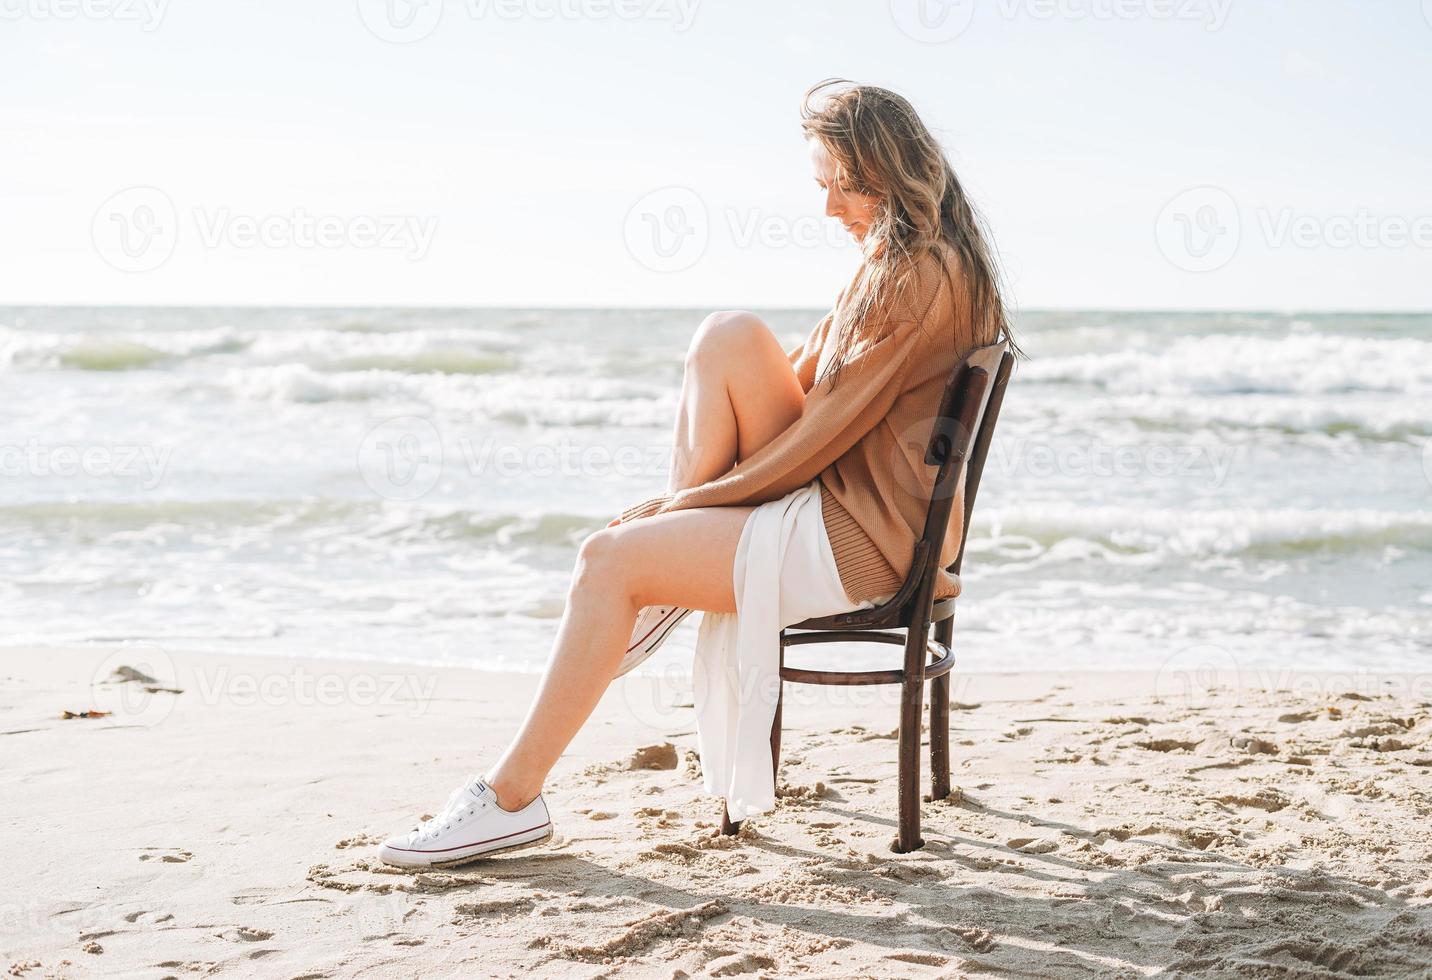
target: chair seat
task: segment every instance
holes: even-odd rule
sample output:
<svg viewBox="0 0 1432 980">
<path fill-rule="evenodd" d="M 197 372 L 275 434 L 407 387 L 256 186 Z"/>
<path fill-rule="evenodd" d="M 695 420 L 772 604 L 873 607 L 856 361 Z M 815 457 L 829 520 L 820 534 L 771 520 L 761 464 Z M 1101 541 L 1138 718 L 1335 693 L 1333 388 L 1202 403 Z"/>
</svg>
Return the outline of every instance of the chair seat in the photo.
<svg viewBox="0 0 1432 980">
<path fill-rule="evenodd" d="M 790 626 L 786 629 L 815 630 L 871 630 L 897 628 L 907 628 L 912 610 L 905 594 L 907 590 L 903 589 L 884 603 L 865 609 L 823 617 L 812 618 Z M 935 600 L 930 621 L 935 623 L 953 615 L 955 602 L 962 590 L 959 577 L 953 575 L 956 591 L 954 596 Z"/>
</svg>

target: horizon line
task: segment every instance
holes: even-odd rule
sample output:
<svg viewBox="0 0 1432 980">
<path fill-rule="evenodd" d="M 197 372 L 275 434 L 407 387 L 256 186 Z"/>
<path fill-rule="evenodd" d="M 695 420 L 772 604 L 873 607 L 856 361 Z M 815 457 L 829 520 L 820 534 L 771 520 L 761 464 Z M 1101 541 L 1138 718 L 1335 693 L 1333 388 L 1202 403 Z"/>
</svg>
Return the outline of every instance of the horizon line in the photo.
<svg viewBox="0 0 1432 980">
<path fill-rule="evenodd" d="M 384 304 L 214 302 L 169 303 L 103 302 L 66 303 L 60 302 L 0 302 L 0 310 L 39 309 L 145 310 L 210 310 L 215 309 L 268 310 L 461 311 L 538 311 L 571 312 L 628 311 L 645 312 L 694 312 L 733 309 L 765 310 L 775 312 L 810 312 L 830 309 L 820 305 L 746 305 L 701 304 L 686 306 L 667 305 L 559 304 L 527 305 L 503 304 Z M 1409 316 L 1432 315 L 1432 309 L 1378 308 L 1174 307 L 1117 306 L 1010 306 L 1010 313 L 1098 313 L 1203 314 L 1342 315 Z"/>
</svg>

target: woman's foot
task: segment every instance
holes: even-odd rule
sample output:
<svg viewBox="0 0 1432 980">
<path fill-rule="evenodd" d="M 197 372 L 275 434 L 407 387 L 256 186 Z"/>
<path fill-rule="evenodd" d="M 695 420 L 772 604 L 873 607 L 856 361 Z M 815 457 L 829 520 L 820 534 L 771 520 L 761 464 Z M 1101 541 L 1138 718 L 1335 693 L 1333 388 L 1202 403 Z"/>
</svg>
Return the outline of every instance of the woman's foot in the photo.
<svg viewBox="0 0 1432 980">
<path fill-rule="evenodd" d="M 551 839 L 553 828 L 544 800 L 540 794 L 520 810 L 506 811 L 499 806 L 495 792 L 484 779 L 474 776 L 452 792 L 442 810 L 413 831 L 390 838 L 380 846 L 378 856 L 386 864 L 408 868 L 449 867 L 492 854 L 536 845 Z"/>
<path fill-rule="evenodd" d="M 634 668 L 654 653 L 670 634 L 693 610 L 677 606 L 662 605 L 643 607 L 637 617 L 628 648 L 615 676 L 620 676 Z"/>
</svg>

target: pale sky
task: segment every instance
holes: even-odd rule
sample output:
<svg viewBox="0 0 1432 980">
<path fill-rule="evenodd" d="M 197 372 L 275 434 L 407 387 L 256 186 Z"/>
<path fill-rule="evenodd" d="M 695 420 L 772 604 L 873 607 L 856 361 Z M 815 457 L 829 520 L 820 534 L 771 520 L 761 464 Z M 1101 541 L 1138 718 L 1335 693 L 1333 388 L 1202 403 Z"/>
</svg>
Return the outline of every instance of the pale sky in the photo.
<svg viewBox="0 0 1432 980">
<path fill-rule="evenodd" d="M 802 91 L 834 75 L 894 88 L 914 101 L 990 221 L 1016 304 L 1023 308 L 1432 309 L 1432 0 L 495 0 L 0 0 L 0 304 L 35 303 L 828 307 L 858 258 L 836 223 L 825 218 L 798 123 Z"/>
</svg>

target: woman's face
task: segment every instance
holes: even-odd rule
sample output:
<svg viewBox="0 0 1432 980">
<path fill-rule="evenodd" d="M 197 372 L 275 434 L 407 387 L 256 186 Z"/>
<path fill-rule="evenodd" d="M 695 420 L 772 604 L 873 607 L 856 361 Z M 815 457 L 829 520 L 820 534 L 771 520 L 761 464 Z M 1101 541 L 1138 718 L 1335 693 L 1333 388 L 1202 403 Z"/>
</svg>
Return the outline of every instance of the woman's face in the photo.
<svg viewBox="0 0 1432 980">
<path fill-rule="evenodd" d="M 816 182 L 826 193 L 826 214 L 840 220 L 857 241 L 863 241 L 871 225 L 875 219 L 878 197 L 857 192 L 840 181 L 836 162 L 819 138 L 810 140 L 812 160 Z"/>
</svg>

